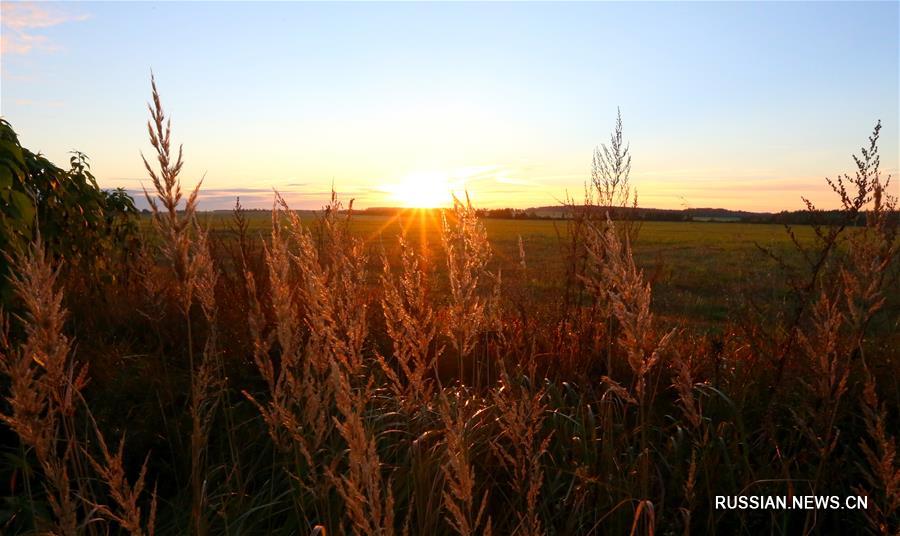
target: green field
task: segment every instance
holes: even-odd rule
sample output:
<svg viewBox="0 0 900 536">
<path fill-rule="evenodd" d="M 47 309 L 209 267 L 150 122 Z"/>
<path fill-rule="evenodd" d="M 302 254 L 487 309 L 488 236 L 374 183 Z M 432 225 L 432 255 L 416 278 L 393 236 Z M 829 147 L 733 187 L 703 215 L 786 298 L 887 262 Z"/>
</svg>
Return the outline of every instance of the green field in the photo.
<svg viewBox="0 0 900 536">
<path fill-rule="evenodd" d="M 736 315 L 748 294 L 766 303 L 776 299 L 785 279 L 774 262 L 761 251 L 758 245 L 780 252 L 790 258 L 797 257 L 789 238 L 782 225 L 709 222 L 644 222 L 635 246 L 636 259 L 653 286 L 655 310 L 666 320 L 703 329 L 719 329 Z M 547 305 L 558 303 L 564 290 L 568 222 L 564 220 L 520 220 L 484 219 L 484 223 L 494 251 L 495 266 L 500 268 L 506 285 L 515 286 L 525 282 L 528 299 Z M 383 248 L 392 260 L 398 234 L 405 228 L 410 244 L 420 243 L 424 238 L 439 271 L 443 260 L 439 239 L 439 216 L 432 212 L 413 212 L 397 217 L 362 215 L 352 215 L 350 226 L 353 232 L 367 241 L 374 256 L 379 256 Z M 224 212 L 204 213 L 201 218 L 217 238 L 226 239 L 234 234 L 231 230 L 231 215 Z M 247 211 L 250 237 L 266 237 L 271 230 L 271 216 L 269 212 Z M 520 236 L 524 245 L 527 271 L 521 273 L 518 241 Z M 809 240 L 813 234 L 810 228 L 800 226 L 794 230 L 802 240 Z M 304 222 L 313 222 L 315 217 L 312 212 L 301 212 Z"/>
</svg>

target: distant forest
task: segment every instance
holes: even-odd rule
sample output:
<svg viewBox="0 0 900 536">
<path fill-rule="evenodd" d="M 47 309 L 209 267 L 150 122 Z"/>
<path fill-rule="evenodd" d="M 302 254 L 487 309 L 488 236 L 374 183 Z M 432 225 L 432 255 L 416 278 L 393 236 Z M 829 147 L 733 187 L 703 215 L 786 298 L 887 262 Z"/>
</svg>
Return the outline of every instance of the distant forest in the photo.
<svg viewBox="0 0 900 536">
<path fill-rule="evenodd" d="M 809 211 L 756 212 L 731 210 L 719 208 L 700 208 L 674 209 L 605 207 L 563 206 L 545 206 L 525 209 L 506 208 L 496 209 L 478 209 L 479 216 L 484 218 L 505 219 L 571 219 L 575 214 L 589 211 L 602 217 L 608 212 L 614 220 L 627 218 L 643 221 L 751 223 L 780 224 L 809 224 L 813 223 L 826 224 L 840 221 L 842 212 L 837 210 Z M 410 209 L 385 207 L 364 209 L 357 213 L 369 215 L 391 215 Z M 863 212 L 859 214 L 856 224 L 864 226 L 867 215 Z M 892 216 L 895 220 L 900 219 L 900 214 L 893 212 Z"/>
<path fill-rule="evenodd" d="M 841 222 L 841 210 L 824 210 L 812 212 L 807 210 L 772 212 L 757 212 L 733 210 L 718 208 L 699 208 L 677 209 L 603 207 L 561 206 L 546 206 L 523 209 L 512 208 L 476 209 L 479 217 L 491 219 L 554 220 L 570 220 L 574 215 L 590 212 L 601 218 L 608 212 L 614 221 L 627 218 L 642 221 L 744 223 L 805 225 L 804 224 L 828 224 Z M 367 209 L 353 210 L 354 214 L 374 216 L 391 216 L 414 209 L 399 207 L 372 207 Z M 859 212 L 855 225 L 865 225 L 867 212 Z M 900 222 L 900 213 L 893 211 L 888 218 L 892 221 Z M 250 212 L 270 212 L 270 209 L 244 209 Z M 311 214 L 319 211 L 311 210 L 296 211 Z M 228 209 L 208 212 L 232 212 Z M 150 213 L 145 208 L 141 213 Z"/>
</svg>

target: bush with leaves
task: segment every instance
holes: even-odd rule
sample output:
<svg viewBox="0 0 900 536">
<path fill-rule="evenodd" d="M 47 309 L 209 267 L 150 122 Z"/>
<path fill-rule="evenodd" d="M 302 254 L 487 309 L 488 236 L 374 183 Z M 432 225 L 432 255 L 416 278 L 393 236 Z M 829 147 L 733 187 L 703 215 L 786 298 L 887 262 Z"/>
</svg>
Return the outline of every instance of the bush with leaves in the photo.
<svg viewBox="0 0 900 536">
<path fill-rule="evenodd" d="M 10 123 L 0 119 L 0 246 L 3 252 L 11 252 L 31 240 L 38 232 L 50 254 L 80 268 L 82 273 L 92 275 L 95 280 L 115 278 L 122 262 L 138 243 L 137 212 L 132 199 L 122 188 L 107 192 L 99 187 L 91 171 L 87 155 L 73 151 L 68 171 L 60 168 L 41 155 L 22 147 Z M 4 302 L 8 292 L 5 270 L 2 270 L 0 288 Z"/>
</svg>

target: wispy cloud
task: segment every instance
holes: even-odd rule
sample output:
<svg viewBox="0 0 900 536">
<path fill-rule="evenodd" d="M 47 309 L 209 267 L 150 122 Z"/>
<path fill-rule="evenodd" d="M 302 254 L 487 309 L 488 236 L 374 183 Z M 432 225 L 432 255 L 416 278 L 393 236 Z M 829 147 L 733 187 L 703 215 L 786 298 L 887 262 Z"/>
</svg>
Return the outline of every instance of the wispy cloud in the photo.
<svg viewBox="0 0 900 536">
<path fill-rule="evenodd" d="M 234 206 L 235 200 L 239 197 L 243 206 L 250 209 L 259 208 L 268 209 L 272 207 L 276 190 L 294 209 L 319 209 L 327 203 L 331 195 L 331 191 L 327 189 L 315 188 L 298 190 L 289 186 L 306 186 L 308 183 L 292 183 L 284 187 L 239 187 L 217 188 L 201 188 L 199 194 L 201 210 L 214 210 L 229 209 Z M 123 189 L 133 198 L 137 207 L 141 209 L 149 207 L 144 189 L 140 187 L 127 186 Z M 113 184 L 131 183 L 138 182 L 148 188 L 147 193 L 155 195 L 148 180 L 143 178 L 118 178 L 102 182 L 108 188 L 114 188 Z M 340 191 L 341 198 L 347 201 L 352 198 L 359 200 L 372 199 L 371 193 L 365 189 Z"/>
<path fill-rule="evenodd" d="M 50 51 L 60 50 L 60 46 L 54 43 L 45 35 L 38 33 L 42 30 L 68 22 L 76 22 L 88 19 L 89 15 L 69 12 L 53 5 L 24 2 L 1 2 L 0 7 L 0 28 L 3 32 L 0 36 L 0 54 L 27 54 L 35 50 Z"/>
</svg>

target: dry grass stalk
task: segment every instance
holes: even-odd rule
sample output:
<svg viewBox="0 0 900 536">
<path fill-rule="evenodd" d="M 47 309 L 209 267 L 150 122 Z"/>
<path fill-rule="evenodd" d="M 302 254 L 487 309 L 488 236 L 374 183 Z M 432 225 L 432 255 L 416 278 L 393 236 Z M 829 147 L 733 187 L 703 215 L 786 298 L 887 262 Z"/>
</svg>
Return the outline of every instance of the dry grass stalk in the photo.
<svg viewBox="0 0 900 536">
<path fill-rule="evenodd" d="M 366 272 L 366 257 L 359 241 L 349 236 L 345 224 L 336 221 L 342 207 L 334 196 L 320 221 L 318 238 L 286 204 L 281 196 L 276 195 L 271 240 L 265 250 L 270 292 L 268 296 L 274 319 L 273 331 L 265 335 L 263 314 L 252 273 L 246 272 L 250 305 L 250 328 L 256 365 L 269 387 L 269 400 L 264 404 L 247 395 L 258 407 L 276 444 L 284 448 L 291 448 L 307 466 L 296 480 L 325 506 L 330 486 L 334 486 L 344 500 L 349 519 L 358 533 L 393 533 L 393 497 L 381 484 L 380 472 L 373 475 L 368 470 L 379 465 L 373 439 L 362 423 L 364 396 L 353 393 L 353 383 L 364 376 L 363 347 L 368 336 Z M 331 450 L 323 447 L 335 428 L 349 447 L 348 476 L 336 478 L 333 465 L 323 458 Z M 272 348 L 277 348 L 280 359 L 272 357 Z M 341 419 L 334 415 L 335 406 Z"/>
<path fill-rule="evenodd" d="M 259 299 L 255 278 L 249 270 L 245 275 L 249 305 L 248 318 L 248 324 L 253 352 L 252 356 L 258 370 L 268 386 L 268 390 L 271 397 L 269 402 L 264 405 L 256 400 L 250 393 L 244 391 L 244 395 L 257 406 L 266 424 L 271 437 L 277 447 L 286 448 L 281 434 L 282 428 L 282 420 L 277 409 L 284 406 L 281 402 L 284 397 L 284 390 L 281 385 L 283 375 L 276 369 L 276 365 L 269 353 L 273 345 L 275 332 L 268 336 L 264 335 L 265 319 Z"/>
<path fill-rule="evenodd" d="M 176 303 L 186 316 L 193 302 L 194 283 L 198 275 L 192 250 L 192 232 L 196 227 L 195 217 L 201 180 L 190 194 L 182 207 L 181 202 L 183 197 L 179 175 L 183 166 L 182 149 L 180 145 L 177 154 L 173 156 L 171 138 L 171 119 L 166 117 L 154 79 L 151 75 L 152 101 L 148 106 L 151 117 L 147 125 L 151 144 L 154 148 L 159 169 L 155 169 L 142 153 L 142 160 L 154 187 L 154 196 L 144 189 L 145 196 L 151 209 L 153 224 L 161 239 L 160 246 L 161 252 L 170 264 L 175 276 L 172 280 L 175 284 Z"/>
<path fill-rule="evenodd" d="M 617 114 L 616 122 L 608 144 L 603 144 L 595 149 L 592 163 L 591 182 L 586 191 L 585 208 L 590 211 L 595 206 L 611 214 L 612 218 L 618 220 L 622 240 L 634 241 L 641 225 L 629 213 L 636 211 L 638 204 L 637 190 L 633 190 L 630 183 L 631 159 L 630 148 L 624 137 L 621 110 Z"/>
<path fill-rule="evenodd" d="M 796 300 L 794 310 L 780 331 L 787 334 L 778 344 L 779 348 L 775 357 L 776 367 L 775 379 L 770 388 L 769 406 L 767 419 L 771 420 L 779 388 L 795 345 L 800 337 L 802 321 L 822 288 L 827 285 L 828 270 L 848 228 L 856 225 L 860 215 L 868 205 L 874 204 L 866 214 L 867 227 L 865 232 L 849 238 L 855 256 L 867 248 L 861 247 L 860 236 L 867 237 L 872 229 L 883 238 L 882 245 L 890 244 L 886 251 L 888 263 L 898 252 L 894 245 L 897 227 L 888 213 L 896 210 L 896 200 L 885 193 L 891 177 L 882 182 L 880 174 L 880 158 L 877 147 L 882 124 L 877 121 L 867 147 L 861 147 L 860 156 L 852 155 L 857 169 L 852 177 L 846 174 L 826 181 L 842 204 L 837 223 L 825 226 L 818 218 L 820 212 L 810 200 L 802 198 L 812 219 L 811 226 L 814 235 L 813 248 L 803 244 L 789 224 L 785 226 L 790 239 L 807 266 L 808 272 L 802 277 L 793 276 L 791 282 Z M 883 281 L 884 274 L 878 275 L 879 268 L 872 270 L 874 265 L 863 262 L 863 271 L 869 275 L 856 282 L 852 277 L 845 279 L 846 288 L 855 296 L 875 298 L 873 283 Z M 874 311 L 868 308 L 878 302 L 870 302 L 861 307 L 850 304 L 851 316 L 866 320 L 857 324 L 858 342 L 861 342 L 865 328 Z M 768 249 L 758 246 L 779 264 L 788 275 L 793 272 L 784 258 Z"/>
<path fill-rule="evenodd" d="M 155 198 L 145 190 L 145 195 L 151 208 L 153 224 L 161 239 L 160 250 L 173 272 L 172 283 L 176 305 L 184 317 L 187 329 L 187 345 L 191 378 L 190 412 L 192 420 L 191 445 L 191 465 L 192 517 L 195 534 L 206 534 L 206 521 L 204 512 L 205 494 L 205 453 L 209 431 L 217 403 L 210 395 L 218 381 L 219 369 L 216 361 L 215 306 L 214 291 L 217 277 L 209 250 L 207 233 L 199 226 L 196 216 L 200 180 L 182 207 L 181 181 L 179 177 L 183 164 L 181 145 L 173 158 L 171 139 L 171 119 L 166 117 L 154 79 L 151 75 L 152 104 L 147 104 L 151 118 L 147 124 L 151 144 L 156 152 L 158 171 L 141 155 L 155 190 Z M 210 328 L 199 366 L 195 366 L 193 345 L 191 310 L 196 300 L 199 304 Z"/>
<path fill-rule="evenodd" d="M 677 393 L 684 414 L 688 421 L 695 429 L 699 428 L 702 422 L 702 409 L 698 401 L 694 396 L 694 385 L 691 360 L 687 359 L 679 352 L 673 352 L 672 366 L 675 368 L 675 376 L 673 381 L 673 385 Z"/>
<path fill-rule="evenodd" d="M 631 168 L 631 157 L 628 144 L 624 140 L 621 112 L 617 111 L 616 123 L 613 132 L 610 136 L 610 145 L 603 144 L 595 149 L 592 164 L 591 184 L 598 204 L 602 207 L 621 207 L 628 206 L 631 201 L 631 190 L 628 181 Z"/>
<path fill-rule="evenodd" d="M 810 334 L 800 333 L 798 337 L 799 344 L 806 354 L 810 368 L 814 371 L 810 385 L 811 392 L 822 405 L 837 404 L 846 392 L 849 373 L 849 364 L 847 357 L 851 351 L 846 346 L 842 331 L 846 323 L 844 314 L 839 310 L 839 303 L 837 299 L 833 299 L 823 292 L 812 309 L 812 325 Z"/>
<path fill-rule="evenodd" d="M 271 436 L 280 447 L 287 448 L 281 432 L 286 432 L 299 452 L 312 467 L 311 453 L 324 439 L 328 428 L 326 408 L 330 391 L 323 363 L 303 359 L 302 325 L 297 303 L 297 294 L 289 244 L 277 212 L 273 210 L 273 224 L 270 244 L 265 249 L 270 289 L 269 298 L 275 321 L 272 332 L 267 335 L 263 333 L 265 322 L 253 274 L 246 271 L 250 309 L 248 320 L 254 349 L 254 362 L 268 385 L 270 400 L 264 405 L 247 395 L 257 406 L 266 422 Z M 276 363 L 269 352 L 276 342 L 281 360 Z M 315 381 L 320 381 L 322 389 L 315 389 Z"/>
<path fill-rule="evenodd" d="M 637 399 L 642 400 L 646 392 L 646 382 L 648 374 L 659 363 L 661 356 L 676 331 L 670 331 L 661 336 L 657 336 L 654 324 L 654 317 L 650 309 L 651 301 L 651 286 L 644 281 L 643 272 L 636 266 L 629 242 L 620 238 L 612 221 L 608 219 L 604 228 L 595 228 L 588 243 L 589 257 L 596 267 L 593 272 L 603 277 L 586 278 L 586 282 L 593 292 L 607 295 L 620 328 L 619 345 L 624 351 L 634 377 L 634 389 Z"/>
<path fill-rule="evenodd" d="M 442 213 L 441 241 L 447 256 L 448 275 L 450 291 L 450 301 L 447 311 L 446 333 L 459 359 L 459 375 L 462 382 L 464 358 L 471 354 L 478 336 L 491 328 L 496 320 L 500 285 L 500 277 L 487 269 L 492 254 L 485 228 L 467 196 L 465 204 L 454 197 L 453 220 L 449 221 L 446 215 Z"/>
<path fill-rule="evenodd" d="M 430 402 L 434 394 L 434 386 L 428 374 L 436 368 L 436 363 L 443 351 L 442 347 L 433 349 L 439 331 L 438 324 L 428 291 L 428 277 L 422 266 L 424 262 L 401 236 L 399 245 L 401 250 L 401 271 L 398 282 L 392 275 L 387 257 L 383 258 L 383 272 L 381 278 L 384 293 L 381 301 L 388 335 L 392 341 L 393 353 L 403 377 L 399 376 L 383 357 L 378 356 L 383 369 L 390 380 L 395 394 L 409 411 Z"/>
<path fill-rule="evenodd" d="M 366 401 L 369 395 L 369 387 L 355 391 L 351 387 L 349 377 L 338 362 L 332 362 L 332 379 L 334 385 L 336 405 L 341 418 L 334 417 L 336 428 L 347 444 L 347 468 L 340 477 L 327 467 L 326 472 L 343 500 L 355 534 L 388 536 L 394 534 L 394 503 L 390 480 L 383 482 L 381 464 L 377 451 L 375 438 L 363 423 Z"/>
<path fill-rule="evenodd" d="M 634 242 L 640 229 L 640 223 L 633 218 L 638 206 L 637 192 L 630 186 L 631 157 L 629 144 L 625 141 L 621 113 L 617 111 L 616 122 L 608 144 L 602 144 L 594 149 L 590 181 L 585 183 L 582 204 L 576 204 L 575 199 L 567 195 L 565 204 L 573 215 L 568 224 L 569 238 L 566 248 L 566 281 L 564 301 L 564 314 L 568 317 L 572 301 L 578 310 L 587 289 L 582 285 L 586 277 L 591 277 L 592 265 L 591 255 L 588 251 L 591 236 L 604 227 L 604 216 L 618 221 L 617 231 L 623 241 Z M 589 292 L 587 297 L 591 299 L 596 314 L 601 318 L 610 319 L 611 311 L 604 293 Z M 607 351 L 607 374 L 611 375 L 612 355 Z M 603 250 L 593 252 L 603 259 Z M 573 289 L 578 286 L 578 296 L 573 296 Z M 594 328 L 595 322 L 589 322 L 588 329 Z"/>
<path fill-rule="evenodd" d="M 471 454 L 467 435 L 468 407 L 460 407 L 461 404 L 469 406 L 459 399 L 453 409 L 446 394 L 442 392 L 439 407 L 444 429 L 447 457 L 441 467 L 445 480 L 445 489 L 443 493 L 443 507 L 448 512 L 446 519 L 449 525 L 461 536 L 470 536 L 476 534 L 491 535 L 491 517 L 484 517 L 488 499 L 488 494 L 486 490 L 477 511 L 475 509 L 475 497 L 476 477 L 470 460 Z"/>
<path fill-rule="evenodd" d="M 257 301 L 255 284 L 251 274 L 247 275 L 251 302 L 251 329 L 254 333 L 255 358 L 258 368 L 269 384 L 273 405 L 283 408 L 302 403 L 300 421 L 313 429 L 317 438 L 321 439 L 326 431 L 328 419 L 325 412 L 331 398 L 331 364 L 338 361 L 353 375 L 363 369 L 363 345 L 368 333 L 365 299 L 365 258 L 359 244 L 344 237 L 334 220 L 339 207 L 336 201 L 328 207 L 323 223 L 325 252 L 320 251 L 312 234 L 279 195 L 273 213 L 273 227 L 270 244 L 266 249 L 271 305 L 275 320 L 274 332 L 271 338 L 261 333 L 262 313 Z M 280 366 L 276 368 L 267 353 L 272 340 L 278 343 L 281 359 Z"/>
<path fill-rule="evenodd" d="M 862 342 L 869 324 L 874 315 L 883 308 L 885 301 L 884 291 L 890 269 L 900 255 L 900 243 L 896 217 L 898 206 L 898 198 L 887 193 L 891 182 L 891 177 L 881 180 L 879 168 L 879 160 L 876 152 L 874 156 L 874 163 L 869 173 L 868 182 L 872 192 L 871 197 L 872 203 L 866 214 L 866 225 L 863 231 L 851 235 L 849 242 L 849 257 L 853 261 L 842 266 L 840 272 L 847 309 L 848 319 L 856 334 L 854 342 L 858 350 L 862 352 Z M 876 127 L 876 136 L 878 132 L 879 123 Z M 873 154 L 866 153 L 871 159 Z"/>
<path fill-rule="evenodd" d="M 76 494 L 71 485 L 71 467 L 76 464 L 75 456 L 80 449 L 71 419 L 76 410 L 75 404 L 82 399 L 80 393 L 86 382 L 86 368 L 82 367 L 79 374 L 75 375 L 76 363 L 69 358 L 71 344 L 62 331 L 66 313 L 62 306 L 62 292 L 56 289 L 58 270 L 52 269 L 42 246 L 38 243 L 14 261 L 20 274 L 13 278 L 13 286 L 25 306 L 26 315 L 23 319 L 26 337 L 25 343 L 17 350 L 11 349 L 3 327 L 2 347 L 3 351 L 2 368 L 12 381 L 9 403 L 13 410 L 12 415 L 0 417 L 17 432 L 24 443 L 33 449 L 48 481 L 48 499 L 57 521 L 54 531 L 59 534 L 76 534 L 78 529 Z M 83 489 L 78 495 L 80 500 L 92 505 L 95 510 L 115 521 L 132 534 L 152 534 L 156 508 L 155 493 L 144 533 L 138 501 L 144 487 L 146 463 L 134 485 L 130 486 L 124 476 L 123 459 L 124 439 L 116 454 L 110 454 L 103 437 L 95 426 L 105 463 L 98 462 L 88 454 L 87 459 L 110 490 L 110 497 L 120 508 L 116 514 L 106 506 L 92 501 Z"/>
<path fill-rule="evenodd" d="M 206 532 L 205 524 L 206 482 L 206 454 L 210 430 L 215 418 L 216 409 L 221 401 L 221 391 L 224 387 L 224 373 L 217 347 L 217 327 L 215 294 L 216 274 L 209 251 L 206 231 L 197 232 L 194 245 L 196 251 L 193 269 L 196 276 L 194 283 L 196 297 L 203 313 L 208 327 L 203 351 L 196 371 L 192 371 L 190 411 L 192 424 L 191 437 L 191 482 L 200 484 L 193 486 L 193 509 L 192 516 L 197 522 L 196 532 L 201 534 Z"/>
<path fill-rule="evenodd" d="M 880 500 L 869 502 L 869 510 L 866 515 L 874 529 L 882 535 L 896 534 L 900 528 L 897 524 L 897 515 L 900 510 L 900 460 L 897 456 L 897 448 L 896 439 L 889 434 L 887 414 L 883 405 L 879 403 L 875 380 L 872 374 L 866 369 L 866 380 L 862 403 L 863 414 L 869 439 L 861 439 L 859 444 L 868 466 L 864 474 L 872 489 L 868 490 L 857 489 L 858 493 L 873 496 L 872 490 L 877 490 Z"/>
<path fill-rule="evenodd" d="M 675 333 L 674 329 L 659 337 L 651 310 L 651 287 L 644 280 L 642 271 L 636 266 L 627 234 L 624 238 L 619 236 L 612 221 L 608 219 L 604 227 L 593 226 L 587 245 L 589 260 L 594 266 L 591 272 L 595 276 L 584 278 L 592 293 L 605 295 L 619 327 L 618 347 L 624 352 L 633 377 L 632 390 L 638 406 L 640 442 L 639 476 L 642 499 L 649 495 L 650 479 L 648 430 L 649 422 L 647 408 L 652 405 L 653 392 L 648 393 L 647 384 L 649 375 L 660 361 L 663 352 L 669 344 Z"/>
<path fill-rule="evenodd" d="M 691 451 L 691 460 L 688 469 L 688 474 L 683 489 L 685 504 L 680 509 L 683 518 L 684 528 L 684 535 L 689 536 L 691 533 L 691 526 L 692 512 L 695 499 L 695 492 L 697 468 L 697 450 L 696 448 Z"/>
<path fill-rule="evenodd" d="M 97 474 L 108 487 L 110 497 L 118 508 L 114 511 L 105 505 L 97 505 L 98 510 L 108 518 L 116 522 L 132 536 L 152 536 L 155 531 L 155 521 L 157 504 L 155 489 L 152 495 L 149 512 L 145 522 L 139 502 L 145 486 L 148 458 L 144 461 L 139 474 L 133 484 L 129 483 L 125 474 L 124 463 L 124 449 L 125 441 L 123 436 L 116 453 L 110 452 L 103 436 L 97 428 L 95 422 L 95 429 L 103 459 L 99 461 L 91 457 L 89 459 Z"/>
<path fill-rule="evenodd" d="M 498 416 L 498 421 L 501 427 L 501 433 L 497 440 L 491 442 L 492 450 L 505 468 L 511 472 L 513 489 L 517 496 L 525 499 L 525 512 L 518 512 L 519 522 L 517 534 L 537 536 L 545 533 L 538 510 L 541 490 L 544 478 L 542 459 L 547 452 L 551 436 L 542 432 L 547 409 L 546 405 L 543 401 L 544 393 L 543 389 L 533 393 L 524 385 L 516 385 L 504 370 L 501 386 L 493 390 L 492 397 Z M 529 376 L 534 382 L 534 368 Z"/>
<path fill-rule="evenodd" d="M 810 381 L 804 381 L 816 403 L 808 405 L 812 414 L 810 418 L 805 415 L 797 416 L 797 425 L 812 443 L 819 458 L 812 486 L 814 490 L 818 489 L 826 475 L 826 468 L 837 445 L 841 431 L 836 427 L 843 397 L 847 391 L 847 384 L 850 371 L 848 356 L 850 352 L 842 332 L 845 324 L 845 317 L 839 310 L 838 299 L 833 299 L 823 292 L 811 311 L 812 315 L 811 331 L 809 335 L 802 332 L 798 334 L 799 345 L 806 355 L 808 366 L 812 372 Z M 809 529 L 814 522 L 814 515 L 808 515 L 806 522 Z"/>
<path fill-rule="evenodd" d="M 648 536 L 653 536 L 655 533 L 655 510 L 652 502 L 648 500 L 641 500 L 636 508 L 630 533 L 630 536 L 636 536 L 640 534 Z"/>
<path fill-rule="evenodd" d="M 11 412 L 0 417 L 19 437 L 23 444 L 32 448 L 44 474 L 48 500 L 55 517 L 54 532 L 74 536 L 78 525 L 75 492 L 72 488 L 70 465 L 74 464 L 78 442 L 71 419 L 81 390 L 87 381 L 86 367 L 79 367 L 70 357 L 71 343 L 62 331 L 66 313 L 62 305 L 63 294 L 57 287 L 58 270 L 53 269 L 39 240 L 9 260 L 15 268 L 10 279 L 14 291 L 23 304 L 25 313 L 21 319 L 26 339 L 17 347 L 13 347 L 8 338 L 8 327 L 5 317 L 0 330 L 0 369 L 11 380 L 7 399 Z"/>
<path fill-rule="evenodd" d="M 319 371 L 328 376 L 331 360 L 342 361 L 354 375 L 363 369 L 362 349 L 368 334 L 367 313 L 368 309 L 367 272 L 367 258 L 360 240 L 350 236 L 346 224 L 336 221 L 342 206 L 333 192 L 331 201 L 319 222 L 319 241 L 302 223 L 297 215 L 289 209 L 282 198 L 278 197 L 279 208 L 287 217 L 291 238 L 296 245 L 297 254 L 289 254 L 299 278 L 298 291 L 308 335 L 305 352 Z"/>
</svg>

